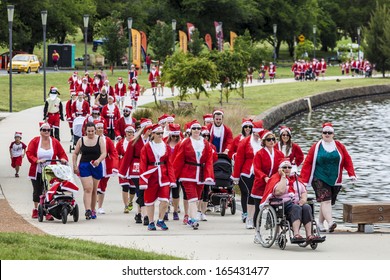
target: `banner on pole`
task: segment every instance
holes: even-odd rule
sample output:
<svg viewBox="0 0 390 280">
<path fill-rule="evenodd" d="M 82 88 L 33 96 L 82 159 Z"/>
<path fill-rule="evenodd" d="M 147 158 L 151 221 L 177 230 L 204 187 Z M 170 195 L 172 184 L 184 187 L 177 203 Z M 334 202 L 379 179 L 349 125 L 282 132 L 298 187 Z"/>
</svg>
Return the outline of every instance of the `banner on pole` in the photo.
<svg viewBox="0 0 390 280">
<path fill-rule="evenodd" d="M 235 32 L 231 31 L 230 32 L 230 50 L 233 51 L 234 49 L 234 42 L 235 40 L 238 36 Z"/>
<path fill-rule="evenodd" d="M 188 49 L 188 43 L 187 34 L 183 31 L 179 30 L 179 39 L 180 49 L 185 53 L 187 53 Z"/>
<path fill-rule="evenodd" d="M 147 54 L 147 37 L 145 32 L 141 31 L 140 30 L 141 38 L 141 49 L 143 58 L 145 59 Z"/>
<path fill-rule="evenodd" d="M 223 35 L 222 22 L 218 22 L 214 21 L 214 23 L 216 34 L 217 43 L 218 49 L 219 51 L 223 51 Z"/>
<path fill-rule="evenodd" d="M 140 72 L 142 68 L 141 55 L 141 34 L 138 30 L 134 29 L 132 29 L 132 55 L 133 63 L 136 67 L 137 69 L 138 67 Z"/>
<path fill-rule="evenodd" d="M 212 50 L 212 38 L 210 34 L 206 34 L 205 37 L 205 42 L 210 51 Z"/>
<path fill-rule="evenodd" d="M 191 37 L 194 30 L 195 30 L 195 26 L 191 23 L 187 23 L 188 39 L 190 41 L 191 41 Z"/>
</svg>

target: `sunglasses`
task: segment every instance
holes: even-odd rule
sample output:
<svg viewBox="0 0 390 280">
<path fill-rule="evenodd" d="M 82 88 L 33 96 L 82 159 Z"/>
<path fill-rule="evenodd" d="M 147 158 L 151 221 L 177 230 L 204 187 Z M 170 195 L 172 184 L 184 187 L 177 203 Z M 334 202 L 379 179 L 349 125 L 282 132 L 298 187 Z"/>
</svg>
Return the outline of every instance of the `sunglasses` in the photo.
<svg viewBox="0 0 390 280">
<path fill-rule="evenodd" d="M 252 128 L 252 126 L 251 126 L 246 125 L 242 127 L 245 129 L 248 128 Z"/>
<path fill-rule="evenodd" d="M 128 110 L 123 110 L 124 113 L 130 113 L 132 111 Z"/>
<path fill-rule="evenodd" d="M 282 169 L 292 169 L 292 166 L 283 166 Z"/>
<path fill-rule="evenodd" d="M 334 133 L 329 131 L 323 131 L 325 132 L 321 132 L 326 135 L 326 134 L 331 135 Z"/>
<path fill-rule="evenodd" d="M 265 140 L 268 142 L 274 141 L 277 139 L 273 138 L 266 138 Z"/>
<path fill-rule="evenodd" d="M 41 129 L 42 132 L 50 132 L 52 130 L 50 129 Z"/>
<path fill-rule="evenodd" d="M 194 130 L 201 130 L 201 128 L 199 127 L 194 127 L 190 129 Z"/>
<path fill-rule="evenodd" d="M 181 137 L 178 135 L 171 135 L 171 137 L 177 138 Z"/>
<path fill-rule="evenodd" d="M 163 135 L 163 132 L 155 132 L 156 135 Z"/>
<path fill-rule="evenodd" d="M 289 137 L 289 135 L 287 134 L 282 134 L 282 137 Z"/>
</svg>

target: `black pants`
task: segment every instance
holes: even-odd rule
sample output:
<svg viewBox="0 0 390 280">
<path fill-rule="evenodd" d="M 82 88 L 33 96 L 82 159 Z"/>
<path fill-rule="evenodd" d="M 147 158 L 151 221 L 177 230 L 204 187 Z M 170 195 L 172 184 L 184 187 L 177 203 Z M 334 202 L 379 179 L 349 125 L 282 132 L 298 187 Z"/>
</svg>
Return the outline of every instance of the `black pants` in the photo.
<svg viewBox="0 0 390 280">
<path fill-rule="evenodd" d="M 144 190 L 140 190 L 139 187 L 139 179 L 137 178 L 133 178 L 131 179 L 136 187 L 136 191 L 137 197 L 136 203 L 141 207 L 145 206 L 144 201 Z"/>
<path fill-rule="evenodd" d="M 243 213 L 247 213 L 247 205 L 254 205 L 254 199 L 250 196 L 253 185 L 254 180 L 254 176 L 253 174 L 250 178 L 242 176 L 240 176 L 239 185 L 239 186 L 241 193 L 241 202 Z"/>
<path fill-rule="evenodd" d="M 33 179 L 31 179 L 32 184 L 33 188 L 33 202 L 40 202 L 40 197 L 43 193 L 44 189 L 44 184 L 42 178 L 42 173 L 37 173 L 37 176 L 35 180 Z"/>
<path fill-rule="evenodd" d="M 261 199 L 254 198 L 255 212 L 254 211 L 253 224 L 256 229 L 257 216 L 258 217 L 260 210 L 260 203 Z"/>
</svg>

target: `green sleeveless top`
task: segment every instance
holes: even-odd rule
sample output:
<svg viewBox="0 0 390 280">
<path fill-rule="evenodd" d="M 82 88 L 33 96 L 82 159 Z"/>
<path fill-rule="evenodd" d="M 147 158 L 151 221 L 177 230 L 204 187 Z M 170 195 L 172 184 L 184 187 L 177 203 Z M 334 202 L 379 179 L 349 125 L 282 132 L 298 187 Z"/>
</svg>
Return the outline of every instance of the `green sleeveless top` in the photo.
<svg viewBox="0 0 390 280">
<path fill-rule="evenodd" d="M 320 143 L 316 160 L 316 165 L 314 173 L 314 178 L 320 179 L 322 181 L 331 186 L 335 185 L 338 175 L 340 161 L 341 159 L 337 149 L 332 152 L 327 152 Z"/>
</svg>

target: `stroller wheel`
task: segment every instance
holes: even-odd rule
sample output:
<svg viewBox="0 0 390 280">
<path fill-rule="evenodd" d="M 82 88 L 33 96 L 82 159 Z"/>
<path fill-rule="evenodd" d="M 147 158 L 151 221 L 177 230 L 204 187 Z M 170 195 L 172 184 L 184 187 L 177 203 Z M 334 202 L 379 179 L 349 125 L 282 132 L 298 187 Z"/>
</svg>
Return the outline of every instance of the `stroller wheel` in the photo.
<svg viewBox="0 0 390 280">
<path fill-rule="evenodd" d="M 66 224 L 67 222 L 68 210 L 67 205 L 64 205 L 61 211 L 61 217 L 63 224 Z"/>
<path fill-rule="evenodd" d="M 43 221 L 44 213 L 43 207 L 40 203 L 38 206 L 38 221 L 41 222 Z"/>
<path fill-rule="evenodd" d="M 221 216 L 224 216 L 226 211 L 226 206 L 227 202 L 225 198 L 223 198 L 220 200 Z"/>
<path fill-rule="evenodd" d="M 71 214 L 73 215 L 73 220 L 74 222 L 78 222 L 79 218 L 79 211 L 78 204 L 75 204 L 75 205 Z"/>
<path fill-rule="evenodd" d="M 231 207 L 230 205 L 231 209 L 231 214 L 234 215 L 235 215 L 236 211 L 236 202 L 234 197 L 233 196 L 231 203 Z"/>
</svg>

